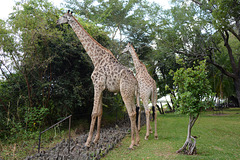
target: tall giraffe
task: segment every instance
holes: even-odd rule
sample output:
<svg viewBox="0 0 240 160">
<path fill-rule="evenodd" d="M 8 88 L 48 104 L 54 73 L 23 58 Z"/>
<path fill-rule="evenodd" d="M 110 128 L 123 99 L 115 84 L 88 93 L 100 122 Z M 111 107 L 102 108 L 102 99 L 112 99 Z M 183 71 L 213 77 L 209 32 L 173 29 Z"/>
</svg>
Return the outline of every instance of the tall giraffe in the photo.
<svg viewBox="0 0 240 160">
<path fill-rule="evenodd" d="M 153 111 L 155 111 L 155 108 L 157 104 L 157 94 L 156 83 L 154 79 L 150 76 L 145 65 L 139 60 L 138 56 L 133 47 L 129 42 L 126 47 L 122 52 L 123 53 L 127 52 L 129 51 L 132 57 L 136 72 L 136 78 L 138 82 L 140 97 L 142 99 L 146 115 L 146 125 L 147 129 L 145 138 L 147 141 L 149 134 L 149 130 L 151 130 L 150 121 L 150 110 L 148 106 L 148 102 L 151 95 L 152 105 Z M 157 128 L 157 122 L 156 118 L 157 116 L 157 112 L 155 112 L 153 116 L 155 124 L 155 135 L 154 133 L 155 139 L 158 139 Z M 138 128 L 140 131 L 140 123 L 138 123 Z M 138 119 L 140 119 L 139 116 Z"/>
<path fill-rule="evenodd" d="M 131 150 L 134 145 L 138 145 L 140 140 L 139 135 L 136 124 L 136 118 L 135 95 L 138 91 L 137 82 L 132 72 L 127 68 L 118 62 L 117 60 L 111 52 L 111 51 L 105 48 L 89 35 L 89 34 L 69 11 L 57 20 L 57 24 L 61 24 L 68 23 L 76 34 L 93 63 L 94 67 L 94 70 L 91 76 L 92 81 L 94 86 L 94 101 L 91 119 L 90 129 L 88 137 L 85 146 L 90 147 L 90 143 L 92 139 L 96 118 L 98 118 L 97 125 L 97 133 L 94 140 L 96 144 L 100 137 L 100 130 L 102 114 L 103 113 L 102 106 L 102 94 L 103 90 L 107 89 L 111 92 L 120 92 L 130 118 L 131 124 L 131 143 L 129 147 Z M 134 139 L 134 131 L 136 135 L 136 142 Z"/>
</svg>

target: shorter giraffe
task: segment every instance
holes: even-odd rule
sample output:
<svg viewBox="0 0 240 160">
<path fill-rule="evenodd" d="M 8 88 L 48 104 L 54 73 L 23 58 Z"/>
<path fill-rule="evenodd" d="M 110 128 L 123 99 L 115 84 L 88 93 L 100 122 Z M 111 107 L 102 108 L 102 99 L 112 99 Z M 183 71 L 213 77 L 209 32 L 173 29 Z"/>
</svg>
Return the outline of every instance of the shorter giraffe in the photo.
<svg viewBox="0 0 240 160">
<path fill-rule="evenodd" d="M 142 99 L 146 115 L 146 125 L 147 129 L 146 133 L 145 140 L 148 140 L 149 132 L 150 129 L 151 131 L 150 120 L 150 110 L 148 106 L 148 102 L 151 95 L 151 98 L 153 107 L 152 107 L 154 112 L 155 110 L 155 109 L 157 101 L 157 94 L 156 83 L 154 79 L 150 76 L 145 65 L 140 61 L 133 47 L 129 42 L 126 47 L 122 52 L 123 53 L 127 52 L 129 51 L 133 59 L 134 64 L 136 72 L 136 76 L 135 76 L 138 82 L 140 97 Z M 153 116 L 155 124 L 155 135 L 154 133 L 155 139 L 158 139 L 157 128 L 157 122 L 156 118 L 157 116 L 157 112 L 155 112 Z M 140 130 L 140 123 L 138 123 L 138 130 Z M 140 113 L 138 118 L 139 120 L 140 122 Z"/>
</svg>

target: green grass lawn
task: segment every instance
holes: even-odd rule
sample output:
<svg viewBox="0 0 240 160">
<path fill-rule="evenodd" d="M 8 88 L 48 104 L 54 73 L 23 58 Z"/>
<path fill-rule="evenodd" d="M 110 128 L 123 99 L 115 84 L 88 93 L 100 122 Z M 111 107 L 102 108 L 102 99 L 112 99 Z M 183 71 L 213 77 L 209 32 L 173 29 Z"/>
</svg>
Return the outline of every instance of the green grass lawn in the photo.
<svg viewBox="0 0 240 160">
<path fill-rule="evenodd" d="M 130 144 L 130 135 L 128 135 L 111 151 L 102 159 L 106 160 L 111 159 L 118 160 L 116 159 L 127 160 L 144 160 L 148 159 L 152 160 L 167 159 L 175 159 L 179 160 L 184 159 L 207 159 L 211 160 L 215 159 L 224 160 L 228 159 L 229 160 L 240 159 L 240 108 L 233 108 L 224 110 L 222 115 L 213 115 L 212 111 L 202 113 L 196 122 L 194 126 L 192 131 L 192 135 L 197 136 L 197 155 L 192 156 L 180 154 L 176 154 L 176 152 L 184 143 L 186 139 L 187 131 L 188 119 L 187 115 L 178 115 L 174 113 L 162 115 L 158 115 L 158 133 L 159 139 L 157 140 L 154 139 L 154 134 L 151 134 L 148 141 L 144 140 L 144 137 L 146 132 L 146 128 L 144 125 L 141 129 L 140 134 L 140 145 L 133 150 L 129 150 L 128 147 Z M 151 122 L 151 126 L 153 127 L 153 122 Z"/>
<path fill-rule="evenodd" d="M 213 115 L 212 111 L 202 113 L 196 122 L 193 128 L 192 135 L 197 136 L 197 155 L 189 156 L 175 153 L 184 143 L 186 139 L 187 131 L 188 117 L 185 115 L 178 115 L 174 113 L 170 113 L 163 115 L 158 115 L 158 132 L 159 140 L 154 140 L 154 134 L 150 134 L 148 142 L 144 138 L 146 131 L 146 126 L 142 126 L 140 133 L 140 145 L 133 150 L 129 150 L 128 148 L 130 144 L 130 135 L 128 135 L 111 151 L 102 159 L 109 160 L 148 160 L 146 159 L 155 160 L 167 159 L 172 160 L 191 159 L 218 160 L 233 160 L 237 159 L 240 160 L 240 108 L 225 109 L 221 115 Z M 1 144 L 0 140 L 0 159 L 24 159 L 27 155 L 36 153 L 37 143 L 38 141 L 36 136 L 36 139 L 31 140 L 14 144 Z M 55 145 L 55 144 L 60 142 L 63 137 L 68 138 L 68 130 L 65 131 L 61 130 L 61 134 L 58 133 L 56 138 L 54 130 L 52 130 L 42 136 L 42 146 L 45 146 L 45 149 Z M 72 130 L 72 137 L 74 137 L 74 127 Z M 83 128 L 89 128 L 88 124 Z M 153 122 L 150 123 L 153 129 Z"/>
</svg>

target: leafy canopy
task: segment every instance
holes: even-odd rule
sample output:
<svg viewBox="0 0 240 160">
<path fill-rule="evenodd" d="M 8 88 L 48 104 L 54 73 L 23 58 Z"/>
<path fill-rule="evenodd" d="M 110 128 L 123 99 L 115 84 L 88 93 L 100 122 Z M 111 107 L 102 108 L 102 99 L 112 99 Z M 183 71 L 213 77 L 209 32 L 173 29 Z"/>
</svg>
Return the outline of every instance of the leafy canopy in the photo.
<svg viewBox="0 0 240 160">
<path fill-rule="evenodd" d="M 177 109 L 180 113 L 185 114 L 193 115 L 197 114 L 211 106 L 213 103 L 212 98 L 214 94 L 212 92 L 207 73 L 206 68 L 206 61 L 200 61 L 198 66 L 197 64 L 196 66 L 196 61 L 194 66 L 189 68 L 181 68 L 177 70 L 174 74 L 173 81 L 174 79 L 174 84 L 176 87 L 176 93 L 177 93 L 176 97 L 173 97 L 174 103 L 179 105 L 179 108 Z"/>
</svg>

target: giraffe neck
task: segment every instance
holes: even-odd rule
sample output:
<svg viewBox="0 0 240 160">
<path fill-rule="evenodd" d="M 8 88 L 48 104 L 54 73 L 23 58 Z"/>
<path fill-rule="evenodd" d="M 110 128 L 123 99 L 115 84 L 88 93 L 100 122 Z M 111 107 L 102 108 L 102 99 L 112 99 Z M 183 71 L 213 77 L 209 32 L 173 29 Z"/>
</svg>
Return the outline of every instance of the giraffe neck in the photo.
<svg viewBox="0 0 240 160">
<path fill-rule="evenodd" d="M 136 68 L 136 69 L 136 73 L 138 69 L 137 68 L 141 66 L 142 65 L 138 57 L 137 53 L 136 53 L 134 48 L 132 47 L 134 46 L 131 46 L 130 53 L 132 57 L 135 68 Z"/>
<path fill-rule="evenodd" d="M 68 22 L 79 39 L 87 53 L 91 59 L 93 63 L 94 66 L 97 66 L 100 62 L 102 59 L 106 59 L 108 57 L 113 57 L 115 58 L 109 50 L 105 48 L 89 35 L 89 34 L 76 19 L 72 16 L 72 19 Z M 106 56 L 106 54 L 109 54 L 109 56 Z"/>
</svg>

